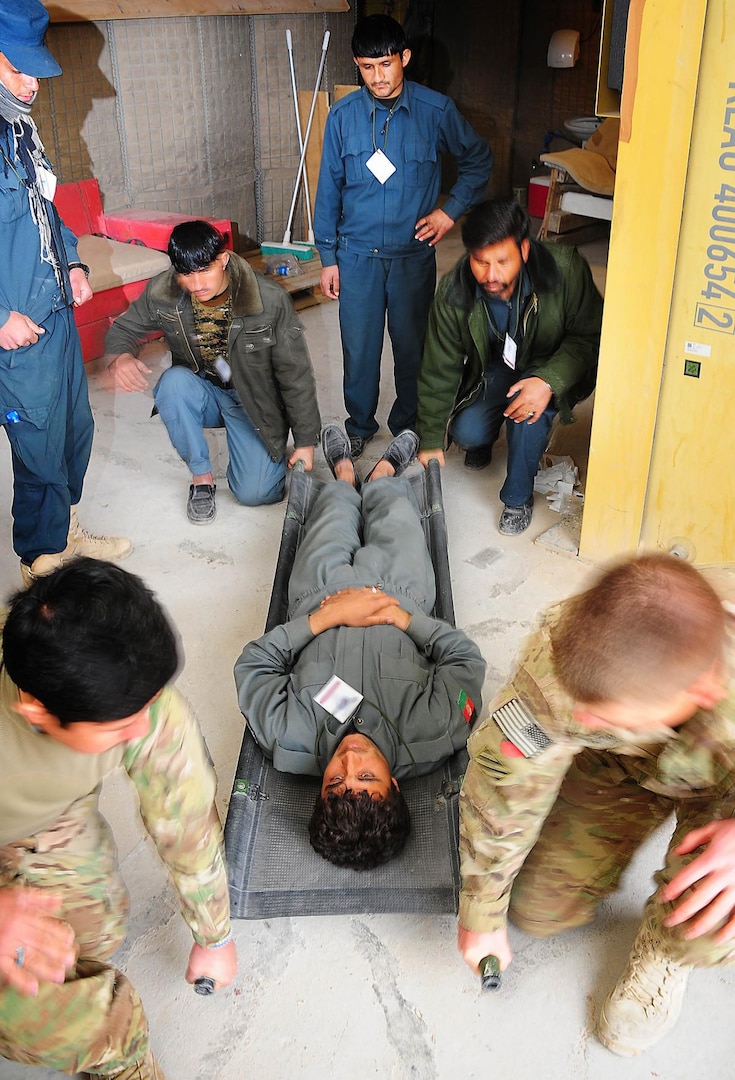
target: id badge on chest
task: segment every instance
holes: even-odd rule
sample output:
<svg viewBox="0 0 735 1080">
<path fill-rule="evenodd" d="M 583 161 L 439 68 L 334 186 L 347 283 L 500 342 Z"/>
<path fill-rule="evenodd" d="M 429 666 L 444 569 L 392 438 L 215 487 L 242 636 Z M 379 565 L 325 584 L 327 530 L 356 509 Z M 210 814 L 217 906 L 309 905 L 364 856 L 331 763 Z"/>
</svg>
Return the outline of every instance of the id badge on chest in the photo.
<svg viewBox="0 0 735 1080">
<path fill-rule="evenodd" d="M 376 149 L 366 163 L 368 169 L 382 185 L 384 184 L 397 169 L 381 149 Z"/>
<path fill-rule="evenodd" d="M 57 185 L 57 178 L 51 171 L 41 166 L 36 166 L 36 172 L 37 182 L 42 195 L 49 201 L 53 201 Z"/>
<path fill-rule="evenodd" d="M 517 346 L 515 340 L 506 333 L 503 350 L 503 361 L 511 370 L 515 370 L 516 364 L 516 360 Z"/>
</svg>

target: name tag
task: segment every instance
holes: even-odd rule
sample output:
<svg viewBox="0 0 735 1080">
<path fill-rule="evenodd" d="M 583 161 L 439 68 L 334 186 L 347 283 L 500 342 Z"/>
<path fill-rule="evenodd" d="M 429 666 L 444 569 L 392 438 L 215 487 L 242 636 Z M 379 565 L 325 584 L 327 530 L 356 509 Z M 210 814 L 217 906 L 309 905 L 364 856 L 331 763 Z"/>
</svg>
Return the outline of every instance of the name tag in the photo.
<svg viewBox="0 0 735 1080">
<path fill-rule="evenodd" d="M 354 713 L 363 699 L 363 695 L 340 678 L 334 674 L 313 698 L 319 704 L 341 724 L 345 723 Z"/>
<path fill-rule="evenodd" d="M 41 166 L 37 166 L 36 171 L 37 180 L 39 188 L 42 194 L 47 200 L 52 201 L 55 194 L 57 183 L 57 178 L 51 171 Z"/>
<path fill-rule="evenodd" d="M 503 361 L 511 370 L 515 370 L 516 364 L 516 359 L 517 347 L 516 343 L 512 337 L 506 333 L 503 351 Z"/>
<path fill-rule="evenodd" d="M 381 184 L 384 184 L 397 169 L 381 149 L 377 149 L 366 162 L 366 166 L 369 170 Z"/>
</svg>

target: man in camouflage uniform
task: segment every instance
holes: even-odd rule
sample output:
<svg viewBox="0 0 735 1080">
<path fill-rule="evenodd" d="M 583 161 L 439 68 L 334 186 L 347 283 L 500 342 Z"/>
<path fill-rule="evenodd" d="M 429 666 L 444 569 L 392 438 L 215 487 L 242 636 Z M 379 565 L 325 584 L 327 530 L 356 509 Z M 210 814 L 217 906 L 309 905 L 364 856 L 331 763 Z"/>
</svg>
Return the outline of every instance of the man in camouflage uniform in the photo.
<svg viewBox="0 0 735 1080">
<path fill-rule="evenodd" d="M 690 967 L 722 964 L 735 956 L 735 697 L 731 676 L 733 621 L 722 598 L 733 585 L 717 591 L 690 565 L 662 554 L 636 558 L 606 573 L 591 590 L 549 610 L 526 645 L 511 680 L 493 702 L 489 716 L 468 740 L 471 760 L 463 786 L 460 807 L 462 882 L 457 946 L 474 971 L 483 957 L 494 954 L 504 969 L 512 959 L 506 931 L 507 911 L 520 928 L 534 936 L 545 936 L 592 921 L 599 901 L 613 892 L 638 846 L 673 812 L 677 820 L 664 867 L 655 875 L 660 889 L 649 898 L 628 967 L 602 1007 L 597 1034 L 608 1048 L 626 1057 L 646 1049 L 672 1028 L 680 1011 Z"/>
<path fill-rule="evenodd" d="M 194 939 L 185 979 L 211 978 L 218 987 L 232 982 L 236 969 L 220 824 L 214 804 L 216 779 L 195 718 L 185 700 L 169 682 L 177 667 L 176 638 L 157 602 L 139 579 L 103 561 L 81 559 L 35 582 L 29 590 L 14 597 L 3 626 L 3 664 L 0 681 L 0 1054 L 12 1060 L 53 1068 L 66 1073 L 134 1080 L 163 1080 L 149 1047 L 148 1025 L 136 989 L 107 961 L 124 939 L 129 900 L 118 868 L 114 838 L 97 808 L 102 779 L 121 765 L 135 785 L 143 821 L 170 873 Z"/>
</svg>

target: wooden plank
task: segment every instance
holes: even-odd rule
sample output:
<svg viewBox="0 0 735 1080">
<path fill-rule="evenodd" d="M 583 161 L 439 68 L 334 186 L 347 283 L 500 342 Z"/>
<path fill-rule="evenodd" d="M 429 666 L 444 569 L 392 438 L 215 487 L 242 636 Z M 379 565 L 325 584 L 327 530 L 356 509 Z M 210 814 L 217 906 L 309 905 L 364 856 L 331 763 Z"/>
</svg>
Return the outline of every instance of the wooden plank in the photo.
<svg viewBox="0 0 735 1080">
<path fill-rule="evenodd" d="M 322 266 L 319 256 L 315 255 L 313 259 L 298 262 L 303 273 L 291 276 L 267 275 L 270 280 L 276 282 L 290 294 L 296 311 L 324 302 L 329 299 L 322 294 L 319 284 Z M 265 274 L 265 265 L 264 258 L 259 253 L 247 257 L 248 262 L 255 271 Z"/>
<path fill-rule="evenodd" d="M 233 15 L 311 14 L 322 12 L 341 12 L 350 10 L 348 0 L 44 0 L 53 23 L 192 16 Z"/>
<path fill-rule="evenodd" d="M 578 246 L 582 244 L 609 237 L 610 233 L 610 225 L 609 221 L 583 218 L 585 224 L 568 232 L 560 233 L 549 232 L 546 238 L 549 242 L 553 242 L 565 245 Z"/>
<path fill-rule="evenodd" d="M 361 88 L 353 84 L 335 84 L 334 89 L 334 102 Z"/>
<path fill-rule="evenodd" d="M 309 191 L 310 203 L 313 217 L 315 199 L 322 153 L 324 130 L 329 109 L 329 94 L 325 91 L 318 91 L 305 162 L 305 166 Z M 312 98 L 312 91 L 299 90 L 298 95 L 299 111 L 302 134 L 305 134 Z M 304 219 L 306 214 L 304 209 Z"/>
<path fill-rule="evenodd" d="M 583 216 L 559 209 L 551 212 L 548 216 L 548 233 L 566 233 L 578 228 L 589 223 L 591 219 L 587 216 Z"/>
</svg>

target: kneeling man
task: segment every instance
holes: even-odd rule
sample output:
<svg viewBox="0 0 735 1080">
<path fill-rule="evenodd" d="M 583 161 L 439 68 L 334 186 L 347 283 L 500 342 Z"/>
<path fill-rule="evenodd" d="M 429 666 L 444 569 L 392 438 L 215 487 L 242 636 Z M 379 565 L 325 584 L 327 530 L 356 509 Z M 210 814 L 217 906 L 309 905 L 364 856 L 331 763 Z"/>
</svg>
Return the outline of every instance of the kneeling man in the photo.
<svg viewBox="0 0 735 1080">
<path fill-rule="evenodd" d="M 168 249 L 173 268 L 150 280 L 142 296 L 113 323 L 105 342 L 106 355 L 113 357 L 107 371 L 112 386 L 127 391 L 145 391 L 150 370 L 136 354 L 152 333 L 162 333 L 172 354 L 172 366 L 164 372 L 154 389 L 155 403 L 172 443 L 192 474 L 186 513 L 193 524 L 208 524 L 216 518 L 215 483 L 204 429 L 225 427 L 229 454 L 227 481 L 239 503 L 251 506 L 279 502 L 284 494 L 286 468 L 299 460 L 310 470 L 320 427 L 314 376 L 301 325 L 288 294 L 278 285 L 253 272 L 247 261 L 225 248 L 225 238 L 206 221 L 188 221 L 173 228 Z M 290 429 L 295 447 L 286 461 L 285 453 Z"/>
</svg>

